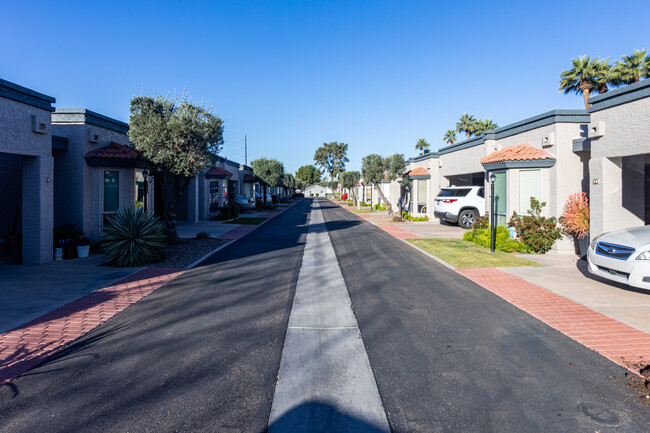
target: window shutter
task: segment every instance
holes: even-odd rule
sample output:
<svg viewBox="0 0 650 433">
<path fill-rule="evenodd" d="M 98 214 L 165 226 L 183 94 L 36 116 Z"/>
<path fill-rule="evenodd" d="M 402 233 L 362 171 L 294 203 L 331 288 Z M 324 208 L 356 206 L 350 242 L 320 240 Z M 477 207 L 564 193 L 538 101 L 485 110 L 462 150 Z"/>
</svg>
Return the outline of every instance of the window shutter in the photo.
<svg viewBox="0 0 650 433">
<path fill-rule="evenodd" d="M 541 198 L 541 170 L 520 170 L 519 175 L 519 214 L 529 214 L 530 204 L 530 197 L 534 197 L 539 201 Z"/>
</svg>

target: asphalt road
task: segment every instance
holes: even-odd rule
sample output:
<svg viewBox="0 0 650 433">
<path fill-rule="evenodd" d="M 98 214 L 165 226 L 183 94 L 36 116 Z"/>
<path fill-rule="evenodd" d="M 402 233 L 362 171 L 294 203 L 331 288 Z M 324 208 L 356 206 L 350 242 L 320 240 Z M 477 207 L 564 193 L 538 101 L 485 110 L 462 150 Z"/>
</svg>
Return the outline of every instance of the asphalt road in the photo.
<svg viewBox="0 0 650 433">
<path fill-rule="evenodd" d="M 188 272 L 100 326 L 51 359 L 0 389 L 0 432 L 242 432 L 261 432 L 266 430 L 289 315 L 302 258 L 309 201 L 305 200 L 244 238 L 220 251 L 199 267 Z"/>
<path fill-rule="evenodd" d="M 309 199 L 294 207 L 102 325 L 38 367 L 0 388 L 0 432 L 262 432 L 266 430 L 292 304 L 303 257 Z M 650 413 L 621 380 L 624 370 L 354 215 L 325 200 L 320 199 L 326 227 L 346 285 L 381 398 L 393 432 L 567 432 L 648 431 Z M 291 410 L 280 419 L 287 432 L 306 416 L 325 416 L 365 432 L 376 432 L 362 419 L 354 419 L 323 401 L 313 400 Z M 598 414 L 599 423 L 582 414 L 582 410 Z"/>
<path fill-rule="evenodd" d="M 331 203 L 322 202 L 324 217 L 352 302 L 353 307 L 393 432 L 587 432 L 606 431 L 647 432 L 650 428 L 650 411 L 639 403 L 633 392 L 621 381 L 612 378 L 624 378 L 625 370 L 544 324 L 367 222 L 354 226 L 348 223 L 359 218 Z M 596 422 L 581 413 L 581 404 L 585 412 L 598 414 L 601 421 L 618 422 L 617 426 Z"/>
</svg>

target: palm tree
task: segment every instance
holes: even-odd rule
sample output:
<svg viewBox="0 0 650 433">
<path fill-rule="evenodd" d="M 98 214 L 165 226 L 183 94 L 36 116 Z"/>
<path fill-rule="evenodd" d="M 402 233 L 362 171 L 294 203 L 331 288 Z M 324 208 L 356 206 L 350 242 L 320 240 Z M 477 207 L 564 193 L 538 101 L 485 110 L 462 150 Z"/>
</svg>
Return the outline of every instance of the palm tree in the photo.
<svg viewBox="0 0 650 433">
<path fill-rule="evenodd" d="M 498 125 L 490 119 L 484 119 L 486 120 L 482 120 L 478 121 L 475 133 L 477 136 L 481 134 L 490 130 L 498 129 Z"/>
<path fill-rule="evenodd" d="M 632 56 L 622 56 L 622 61 L 617 61 L 612 70 L 612 76 L 615 81 L 621 84 L 632 84 L 638 82 L 640 78 L 645 74 L 647 74 L 647 67 L 645 65 L 647 50 L 634 50 Z"/>
<path fill-rule="evenodd" d="M 643 75 L 646 79 L 650 78 L 650 55 L 647 55 L 644 61 L 643 71 Z"/>
<path fill-rule="evenodd" d="M 616 85 L 614 78 L 612 76 L 611 66 L 608 59 L 604 59 L 595 61 L 595 66 L 594 87 L 600 95 L 601 94 L 605 93 L 609 90 L 607 85 Z"/>
<path fill-rule="evenodd" d="M 453 145 L 457 139 L 457 131 L 455 130 L 447 130 L 443 138 L 443 141 L 449 145 Z"/>
<path fill-rule="evenodd" d="M 416 144 L 415 146 L 416 150 L 419 150 L 421 155 L 422 155 L 429 152 L 429 149 L 430 145 L 424 138 L 420 138 Z"/>
<path fill-rule="evenodd" d="M 467 136 L 466 138 L 469 139 L 475 130 L 477 125 L 477 121 L 475 117 L 466 113 L 464 113 L 456 124 L 456 132 L 465 132 Z"/>
<path fill-rule="evenodd" d="M 599 62 L 598 58 L 592 59 L 588 55 L 572 59 L 572 68 L 561 73 L 560 88 L 558 89 L 566 94 L 574 92 L 575 94 L 582 93 L 584 99 L 585 107 L 589 109 L 588 99 L 591 91 L 595 90 L 596 85 L 595 81 L 598 76 L 599 72 L 598 66 Z"/>
</svg>

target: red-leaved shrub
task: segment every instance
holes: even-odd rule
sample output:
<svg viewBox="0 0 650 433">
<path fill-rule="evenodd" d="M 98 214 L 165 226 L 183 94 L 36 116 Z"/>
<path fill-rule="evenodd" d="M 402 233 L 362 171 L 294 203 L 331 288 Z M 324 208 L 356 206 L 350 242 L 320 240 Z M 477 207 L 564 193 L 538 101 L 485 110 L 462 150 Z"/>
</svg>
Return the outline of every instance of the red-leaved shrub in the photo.
<svg viewBox="0 0 650 433">
<path fill-rule="evenodd" d="M 566 233 L 575 236 L 579 239 L 583 239 L 589 235 L 590 214 L 589 213 L 589 200 L 585 192 L 571 194 L 565 204 L 562 216 L 560 217 L 559 221 Z"/>
</svg>

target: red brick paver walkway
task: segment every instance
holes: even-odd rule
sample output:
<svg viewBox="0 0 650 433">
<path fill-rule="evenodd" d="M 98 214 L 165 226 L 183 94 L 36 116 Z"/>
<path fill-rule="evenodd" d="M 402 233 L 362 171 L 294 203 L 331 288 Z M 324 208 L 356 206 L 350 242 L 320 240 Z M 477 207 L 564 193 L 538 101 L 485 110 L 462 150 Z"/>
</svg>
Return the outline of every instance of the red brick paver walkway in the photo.
<svg viewBox="0 0 650 433">
<path fill-rule="evenodd" d="M 0 386 L 39 364 L 69 343 L 82 336 L 183 273 L 183 269 L 147 268 L 119 281 L 113 285 L 96 291 L 86 296 L 0 335 Z"/>
<path fill-rule="evenodd" d="M 460 269 L 456 271 L 512 304 L 587 347 L 598 352 L 614 362 L 630 370 L 635 363 L 644 365 L 650 363 L 650 335 L 644 332 L 538 286 L 495 268 L 474 268 L 470 269 Z"/>
<path fill-rule="evenodd" d="M 403 228 L 389 224 L 385 225 L 378 225 L 378 227 L 395 237 L 399 239 L 418 239 L 422 237 L 409 231 Z"/>
</svg>

